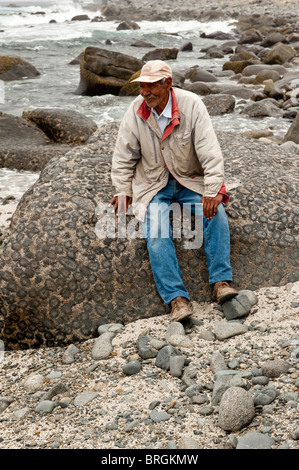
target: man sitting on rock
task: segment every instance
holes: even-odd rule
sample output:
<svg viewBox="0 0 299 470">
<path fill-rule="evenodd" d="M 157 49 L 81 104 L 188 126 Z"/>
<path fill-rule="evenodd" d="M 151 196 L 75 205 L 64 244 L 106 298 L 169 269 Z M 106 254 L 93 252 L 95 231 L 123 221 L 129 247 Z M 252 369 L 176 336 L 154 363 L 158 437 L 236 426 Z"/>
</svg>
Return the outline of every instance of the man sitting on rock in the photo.
<svg viewBox="0 0 299 470">
<path fill-rule="evenodd" d="M 132 102 L 121 123 L 112 162 L 112 182 L 116 190 L 115 195 L 111 202 L 117 215 L 123 210 L 127 211 L 133 200 L 133 210 L 137 219 L 141 220 L 155 282 L 159 293 L 166 304 L 171 307 L 170 321 L 181 321 L 191 315 L 190 296 L 182 281 L 170 226 L 170 206 L 174 201 L 181 205 L 188 204 L 194 214 L 201 214 L 203 230 L 204 244 L 210 283 L 217 302 L 222 303 L 236 295 L 237 291 L 230 286 L 232 279 L 232 272 L 230 264 L 230 237 L 227 217 L 223 205 L 228 199 L 224 182 L 224 165 L 222 153 L 205 106 L 198 96 L 190 92 L 172 87 L 172 71 L 168 64 L 159 60 L 152 60 L 143 65 L 139 78 L 134 80 L 140 82 L 140 95 Z M 161 216 L 156 215 L 158 210 Z"/>
</svg>

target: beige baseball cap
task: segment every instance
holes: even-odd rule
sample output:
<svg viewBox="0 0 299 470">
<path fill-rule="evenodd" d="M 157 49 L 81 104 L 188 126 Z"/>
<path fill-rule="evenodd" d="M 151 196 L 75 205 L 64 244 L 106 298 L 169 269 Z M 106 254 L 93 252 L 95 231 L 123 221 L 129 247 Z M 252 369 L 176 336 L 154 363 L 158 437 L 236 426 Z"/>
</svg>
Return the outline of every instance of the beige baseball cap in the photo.
<svg viewBox="0 0 299 470">
<path fill-rule="evenodd" d="M 140 76 L 131 82 L 144 82 L 153 83 L 162 79 L 172 77 L 172 71 L 169 65 L 164 62 L 160 60 L 153 60 L 149 61 L 142 67 Z"/>
</svg>

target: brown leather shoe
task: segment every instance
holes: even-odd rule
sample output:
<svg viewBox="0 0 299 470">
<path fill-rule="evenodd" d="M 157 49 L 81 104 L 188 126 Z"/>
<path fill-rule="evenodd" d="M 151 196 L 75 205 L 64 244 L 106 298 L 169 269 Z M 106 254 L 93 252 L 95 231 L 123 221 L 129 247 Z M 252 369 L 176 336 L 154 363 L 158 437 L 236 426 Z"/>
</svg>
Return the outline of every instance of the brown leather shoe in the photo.
<svg viewBox="0 0 299 470">
<path fill-rule="evenodd" d="M 191 316 L 192 314 L 189 300 L 183 297 L 177 297 L 171 301 L 171 306 L 170 321 L 173 322 L 178 322 Z"/>
<path fill-rule="evenodd" d="M 218 303 L 221 304 L 228 300 L 229 300 L 238 294 L 238 292 L 234 289 L 225 281 L 219 281 L 221 282 L 216 282 L 214 285 L 213 293 Z"/>
</svg>

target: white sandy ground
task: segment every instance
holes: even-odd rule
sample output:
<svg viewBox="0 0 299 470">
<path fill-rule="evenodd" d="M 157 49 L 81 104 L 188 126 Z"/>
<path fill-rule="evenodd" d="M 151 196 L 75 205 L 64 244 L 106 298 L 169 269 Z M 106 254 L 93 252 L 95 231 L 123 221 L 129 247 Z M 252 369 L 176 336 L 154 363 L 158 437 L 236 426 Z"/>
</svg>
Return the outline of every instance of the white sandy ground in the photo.
<svg viewBox="0 0 299 470">
<path fill-rule="evenodd" d="M 125 376 L 121 369 L 128 360 L 136 358 L 136 341 L 139 335 L 145 333 L 164 341 L 169 322 L 168 314 L 154 318 L 139 320 L 125 326 L 124 330 L 113 338 L 113 352 L 109 358 L 100 361 L 92 373 L 87 368 L 96 363 L 91 357 L 91 350 L 95 340 L 92 339 L 77 345 L 80 351 L 72 364 L 64 364 L 61 359 L 66 348 L 53 348 L 24 351 L 4 351 L 0 365 L 1 396 L 12 396 L 14 400 L 0 416 L 0 449 L 36 448 L 85 449 L 118 449 L 120 441 L 124 449 L 165 449 L 170 441 L 175 441 L 177 448 L 217 449 L 229 446 L 243 433 L 251 431 L 268 432 L 275 441 L 274 449 L 287 444 L 291 449 L 299 449 L 299 441 L 292 439 L 292 433 L 299 428 L 299 403 L 275 401 L 274 406 L 257 414 L 248 429 L 233 433 L 227 433 L 218 426 L 218 412 L 205 416 L 200 415 L 201 405 L 192 405 L 181 389 L 181 378 L 177 378 L 155 366 L 155 359 L 143 360 L 141 372 L 132 376 Z M 251 327 L 247 333 L 222 341 L 205 339 L 202 334 L 208 330 L 212 331 L 217 322 L 225 321 L 216 304 L 201 304 L 193 302 L 194 314 L 200 325 L 185 330 L 193 344 L 193 348 L 181 348 L 182 353 L 198 371 L 196 383 L 213 384 L 214 377 L 210 367 L 210 357 L 216 350 L 222 354 L 227 364 L 233 359 L 239 360 L 238 370 L 250 370 L 261 367 L 262 363 L 271 359 L 282 359 L 290 362 L 291 368 L 288 373 L 270 382 L 280 393 L 297 391 L 295 383 L 299 376 L 299 361 L 290 357 L 290 342 L 296 345 L 299 340 L 298 320 L 299 316 L 299 282 L 279 287 L 268 287 L 257 290 L 258 302 L 244 322 Z M 60 381 L 67 385 L 68 391 L 52 399 L 69 403 L 66 408 L 56 407 L 51 413 L 42 415 L 34 411 L 43 394 Z M 166 411 L 165 399 L 173 397 L 174 415 L 169 421 L 158 423 L 144 423 L 149 416 L 149 404 L 155 400 L 161 401 L 157 411 Z M 42 387 L 36 393 L 28 392 L 24 386 L 25 380 L 33 374 L 40 374 L 44 377 Z M 97 397 L 86 405 L 79 407 L 74 404 L 75 398 L 83 392 L 92 390 L 98 393 Z M 7 229 L 9 216 L 15 207 L 14 203 L 0 207 L 0 227 Z M 139 424 L 130 432 L 125 430 L 128 421 L 121 415 L 126 412 Z M 28 408 L 25 418 L 17 419 L 15 412 Z M 118 430 L 106 430 L 106 424 L 117 421 Z M 181 424 L 176 424 L 177 410 L 184 410 Z M 61 372 L 61 378 L 47 378 L 50 372 Z M 205 388 L 203 392 L 209 397 L 206 405 L 210 405 L 211 389 Z M 191 444 L 182 443 L 182 438 L 192 439 Z"/>
</svg>

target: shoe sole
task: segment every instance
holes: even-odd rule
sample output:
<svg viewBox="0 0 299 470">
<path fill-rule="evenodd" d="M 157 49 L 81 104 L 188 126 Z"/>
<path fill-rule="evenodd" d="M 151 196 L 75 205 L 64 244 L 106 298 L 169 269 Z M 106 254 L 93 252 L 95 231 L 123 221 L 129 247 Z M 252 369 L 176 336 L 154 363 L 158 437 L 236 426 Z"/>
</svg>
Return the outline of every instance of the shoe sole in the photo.
<svg viewBox="0 0 299 470">
<path fill-rule="evenodd" d="M 170 317 L 171 322 L 179 322 L 190 317 L 191 315 L 192 317 L 192 312 L 186 312 L 186 313 L 179 315 L 178 315 L 175 317 Z"/>
<path fill-rule="evenodd" d="M 233 293 L 225 295 L 219 299 L 218 298 L 218 302 L 220 305 L 229 300 L 230 300 L 235 297 L 238 293 Z"/>
</svg>

